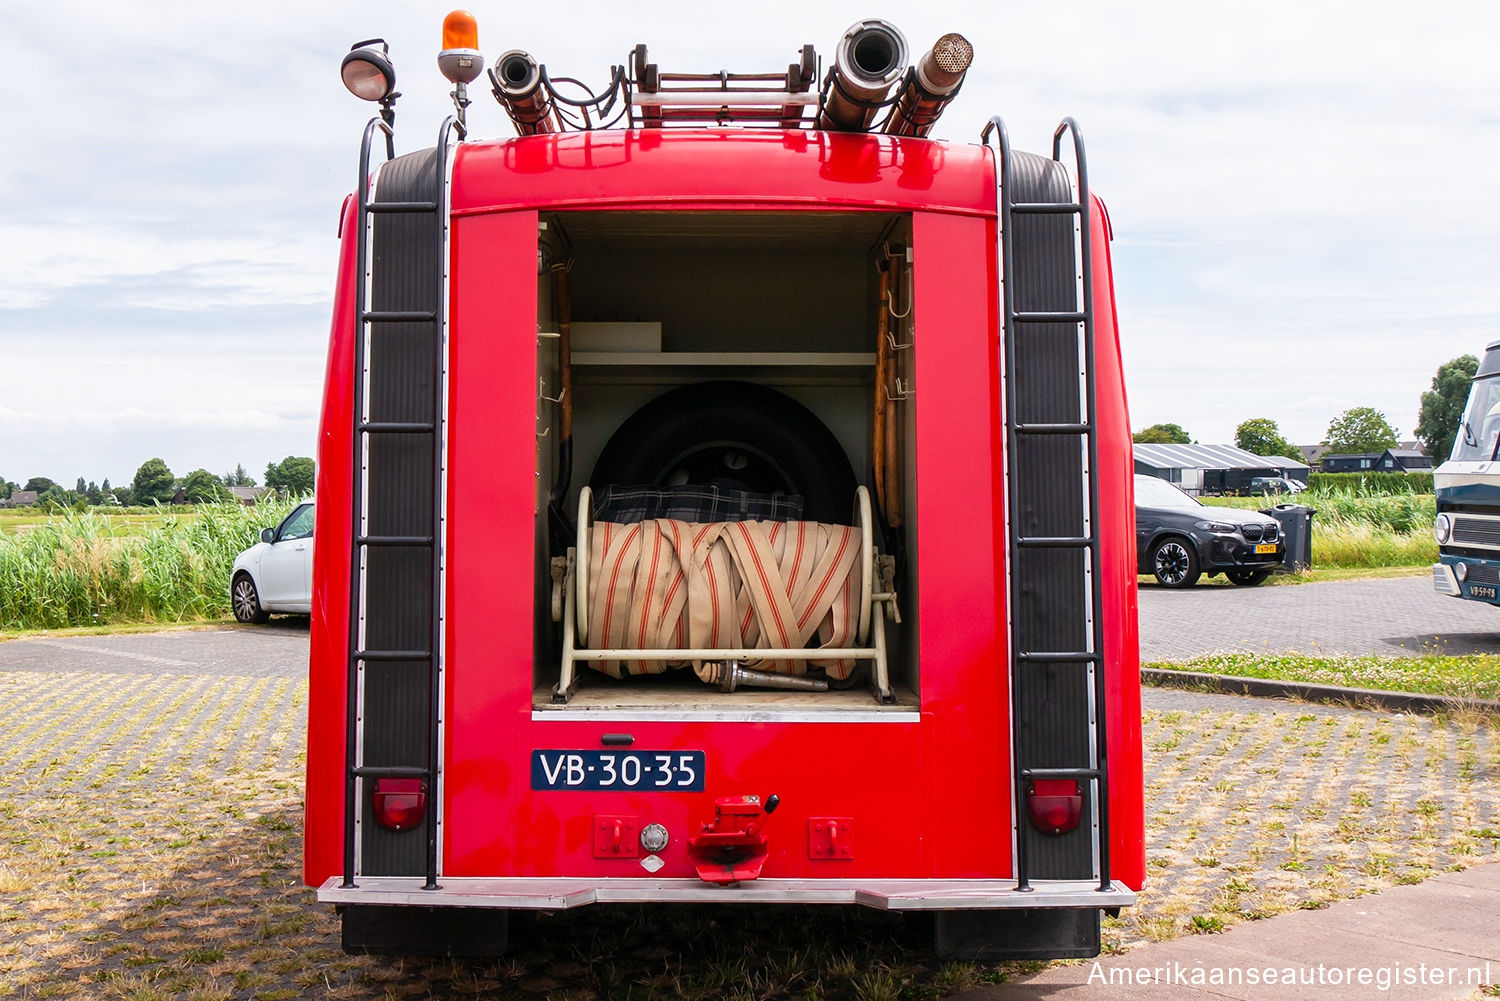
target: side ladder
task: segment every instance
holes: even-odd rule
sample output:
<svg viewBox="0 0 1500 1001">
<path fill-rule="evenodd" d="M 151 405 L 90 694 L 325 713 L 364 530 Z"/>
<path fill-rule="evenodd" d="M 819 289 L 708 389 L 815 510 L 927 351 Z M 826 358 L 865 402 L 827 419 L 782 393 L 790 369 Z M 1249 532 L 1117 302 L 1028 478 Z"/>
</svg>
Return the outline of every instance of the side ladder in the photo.
<svg viewBox="0 0 1500 1001">
<path fill-rule="evenodd" d="M 425 889 L 438 890 L 438 795 L 443 609 L 444 448 L 447 200 L 446 193 L 450 135 L 461 126 L 451 116 L 442 125 L 429 176 L 421 184 L 432 196 L 401 200 L 372 198 L 371 152 L 378 134 L 384 133 L 387 165 L 393 160 L 391 125 L 379 118 L 370 120 L 363 137 L 358 178 L 356 315 L 348 656 L 346 688 L 346 776 L 342 886 L 352 887 L 361 868 L 360 830 L 367 815 L 364 782 L 388 779 L 419 779 L 425 794 Z M 398 687 L 421 689 L 421 699 L 404 698 L 400 721 L 384 706 L 372 722 L 367 696 L 372 667 L 421 677 L 397 678 Z M 414 282 L 397 274 L 377 275 L 383 266 L 401 270 L 375 243 L 378 235 L 420 244 L 415 253 L 430 257 Z M 367 722 L 399 729 L 409 735 L 399 750 L 383 749 L 378 763 L 367 763 Z M 399 236 L 386 220 L 403 219 Z"/>
<path fill-rule="evenodd" d="M 1051 160 L 1012 150 L 1004 122 L 995 116 L 982 132 L 982 143 L 996 136 L 999 227 L 1000 307 L 1003 342 L 1010 595 L 1010 668 L 1015 807 L 1015 873 L 1018 891 L 1030 891 L 1032 878 L 1098 878 L 1098 890 L 1111 890 L 1099 507 L 1097 420 L 1091 248 L 1091 205 L 1084 146 L 1076 122 L 1066 117 L 1054 132 Z M 1025 799 L 1034 781 L 1075 780 L 1086 792 L 1080 829 L 1086 842 L 1062 850 L 1028 823 Z M 1061 156 L 1064 136 L 1071 135 L 1076 165 L 1076 188 L 1070 184 Z M 1081 871 L 1081 850 L 1088 850 L 1088 872 Z"/>
</svg>

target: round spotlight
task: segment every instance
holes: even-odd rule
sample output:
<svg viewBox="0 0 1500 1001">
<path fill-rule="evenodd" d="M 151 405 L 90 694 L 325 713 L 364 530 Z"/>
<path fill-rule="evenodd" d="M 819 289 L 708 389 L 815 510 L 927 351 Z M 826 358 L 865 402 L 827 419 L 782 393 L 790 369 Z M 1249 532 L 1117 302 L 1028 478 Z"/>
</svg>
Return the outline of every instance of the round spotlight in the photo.
<svg viewBox="0 0 1500 1001">
<path fill-rule="evenodd" d="M 1439 514 L 1436 518 L 1434 524 L 1434 532 L 1435 538 L 1439 545 L 1443 545 L 1447 543 L 1451 535 L 1452 523 L 1450 517 L 1446 514 Z"/>
<path fill-rule="evenodd" d="M 341 65 L 341 76 L 345 85 L 354 96 L 369 101 L 382 101 L 392 94 L 395 84 L 395 75 L 384 41 L 379 39 L 356 43 L 343 59 Z"/>
<path fill-rule="evenodd" d="M 1459 581 L 1466 581 L 1468 574 L 1468 567 L 1466 563 L 1462 562 L 1457 562 L 1454 567 L 1454 573 Z"/>
</svg>

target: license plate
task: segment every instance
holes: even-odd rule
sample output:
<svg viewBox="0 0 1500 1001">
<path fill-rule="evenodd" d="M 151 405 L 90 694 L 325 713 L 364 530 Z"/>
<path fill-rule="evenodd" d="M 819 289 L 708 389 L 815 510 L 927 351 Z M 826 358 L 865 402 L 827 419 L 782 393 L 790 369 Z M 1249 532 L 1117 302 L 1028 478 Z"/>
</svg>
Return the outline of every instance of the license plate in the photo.
<svg viewBox="0 0 1500 1001">
<path fill-rule="evenodd" d="M 1254 550 L 1256 554 L 1274 554 L 1277 550 L 1277 544 L 1269 544 L 1263 543 L 1255 545 Z"/>
<path fill-rule="evenodd" d="M 639 791 L 702 791 L 705 787 L 706 754 L 702 751 L 669 751 L 563 750 L 533 750 L 531 762 L 531 788 L 535 790 L 601 790 L 624 789 Z"/>
<path fill-rule="evenodd" d="M 1494 599 L 1497 595 L 1497 590 L 1495 586 L 1477 585 L 1469 585 L 1469 595 L 1474 598 Z"/>
</svg>

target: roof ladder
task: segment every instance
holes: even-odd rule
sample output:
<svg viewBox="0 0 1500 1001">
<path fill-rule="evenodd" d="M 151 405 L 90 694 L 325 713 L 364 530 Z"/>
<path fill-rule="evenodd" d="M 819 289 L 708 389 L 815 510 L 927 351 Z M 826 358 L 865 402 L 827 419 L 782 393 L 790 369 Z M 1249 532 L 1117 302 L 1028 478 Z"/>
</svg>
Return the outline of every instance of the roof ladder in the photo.
<svg viewBox="0 0 1500 1001">
<path fill-rule="evenodd" d="M 379 132 L 390 138 L 392 128 L 378 117 L 369 121 L 362 141 L 358 185 L 350 581 L 346 711 L 346 774 L 342 886 L 352 887 L 361 868 L 360 829 L 367 815 L 365 782 L 385 778 L 421 779 L 426 787 L 424 890 L 438 890 L 439 729 L 442 688 L 442 609 L 445 374 L 447 181 L 450 136 L 461 128 L 451 116 L 442 126 L 427 176 L 393 187 L 418 187 L 430 197 L 379 200 L 371 173 L 371 151 Z M 372 664 L 394 671 L 413 670 L 408 687 L 422 697 L 402 699 L 403 727 L 425 735 L 420 763 L 367 764 L 367 685 Z M 372 277 L 398 251 L 423 257 L 433 280 L 403 281 L 398 273 L 376 283 Z M 411 602 L 420 593 L 431 600 Z"/>
<path fill-rule="evenodd" d="M 996 116 L 985 128 L 980 139 L 996 138 L 1006 443 L 1007 516 L 1009 555 L 1011 717 L 1015 807 L 1015 874 L 1018 891 L 1030 891 L 1032 878 L 1086 878 L 1076 854 L 1063 847 L 1069 836 L 1055 837 L 1032 829 L 1025 800 L 1033 781 L 1072 779 L 1085 790 L 1083 823 L 1092 857 L 1088 864 L 1102 892 L 1111 889 L 1102 608 L 1096 388 L 1089 191 L 1084 146 L 1075 121 L 1066 117 L 1054 132 L 1052 159 L 1012 151 L 1004 122 Z M 1063 138 L 1071 134 L 1076 166 L 1076 187 L 1061 162 Z"/>
</svg>

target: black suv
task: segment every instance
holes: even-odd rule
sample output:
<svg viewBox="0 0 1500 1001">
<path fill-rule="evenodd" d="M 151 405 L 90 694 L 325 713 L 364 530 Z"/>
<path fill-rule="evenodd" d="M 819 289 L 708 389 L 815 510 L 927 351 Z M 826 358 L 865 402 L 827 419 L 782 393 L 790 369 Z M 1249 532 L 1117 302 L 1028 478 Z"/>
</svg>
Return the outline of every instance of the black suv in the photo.
<svg viewBox="0 0 1500 1001">
<path fill-rule="evenodd" d="M 1236 585 L 1256 585 L 1284 561 L 1284 543 L 1277 520 L 1256 512 L 1223 507 L 1207 507 L 1166 481 L 1139 473 L 1135 477 L 1135 500 L 1139 573 L 1152 575 L 1164 587 L 1190 587 L 1205 573 L 1212 575 L 1222 572 Z"/>
</svg>

